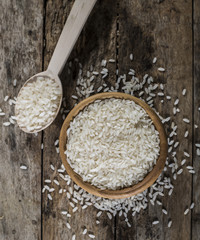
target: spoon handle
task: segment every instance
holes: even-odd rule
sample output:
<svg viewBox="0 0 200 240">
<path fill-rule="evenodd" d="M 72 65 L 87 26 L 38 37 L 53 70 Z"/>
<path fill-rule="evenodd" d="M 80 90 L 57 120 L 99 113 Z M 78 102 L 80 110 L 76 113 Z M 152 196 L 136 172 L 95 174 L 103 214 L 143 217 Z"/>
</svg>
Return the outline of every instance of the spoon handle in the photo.
<svg viewBox="0 0 200 240">
<path fill-rule="evenodd" d="M 85 23 L 87 19 L 97 0 L 76 0 L 74 4 L 67 20 L 61 34 L 48 67 L 48 70 L 52 71 L 55 75 L 59 75 L 65 64 L 76 42 Z"/>
</svg>

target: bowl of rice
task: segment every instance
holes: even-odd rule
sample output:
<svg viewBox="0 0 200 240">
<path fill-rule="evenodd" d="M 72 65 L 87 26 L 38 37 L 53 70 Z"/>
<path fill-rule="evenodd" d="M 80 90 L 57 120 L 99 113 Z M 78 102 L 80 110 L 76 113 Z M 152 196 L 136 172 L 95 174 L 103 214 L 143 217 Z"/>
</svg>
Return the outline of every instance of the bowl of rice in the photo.
<svg viewBox="0 0 200 240">
<path fill-rule="evenodd" d="M 164 128 L 158 116 L 145 102 L 140 99 L 127 94 L 115 92 L 97 94 L 85 99 L 75 106 L 68 115 L 64 122 L 60 133 L 59 144 L 61 158 L 67 172 L 75 183 L 88 192 L 97 196 L 106 198 L 115 199 L 126 198 L 137 194 L 145 190 L 154 183 L 161 173 L 164 167 L 167 156 L 167 141 Z"/>
</svg>

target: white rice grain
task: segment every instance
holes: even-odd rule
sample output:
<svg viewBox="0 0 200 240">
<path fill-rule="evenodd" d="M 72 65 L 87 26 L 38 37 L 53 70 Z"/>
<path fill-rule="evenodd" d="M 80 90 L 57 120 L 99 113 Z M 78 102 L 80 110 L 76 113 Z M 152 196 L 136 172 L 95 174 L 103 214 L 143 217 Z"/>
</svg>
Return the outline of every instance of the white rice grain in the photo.
<svg viewBox="0 0 200 240">
<path fill-rule="evenodd" d="M 184 151 L 184 155 L 189 158 L 190 157 L 189 153 Z"/>
<path fill-rule="evenodd" d="M 68 229 L 71 229 L 71 227 L 69 223 L 67 221 L 66 225 Z"/>
<path fill-rule="evenodd" d="M 158 70 L 158 71 L 163 72 L 165 72 L 165 69 L 163 67 L 159 67 Z"/>
<path fill-rule="evenodd" d="M 52 201 L 52 198 L 50 194 L 47 194 L 48 199 Z"/>
<path fill-rule="evenodd" d="M 166 216 L 168 214 L 167 210 L 163 208 L 162 211 Z"/>
<path fill-rule="evenodd" d="M 72 236 L 72 240 L 76 240 L 76 236 L 75 234 Z"/>
<path fill-rule="evenodd" d="M 179 172 L 178 170 L 177 175 L 180 175 L 183 171 L 183 169 L 179 169 Z"/>
<path fill-rule="evenodd" d="M 21 164 L 20 169 L 25 170 L 27 170 L 27 166 L 26 165 L 22 165 Z"/>
<path fill-rule="evenodd" d="M 152 225 L 156 225 L 160 222 L 157 220 L 156 220 L 152 222 Z"/>
<path fill-rule="evenodd" d="M 157 59 L 158 58 L 154 57 L 152 62 L 153 62 L 154 65 L 157 61 Z"/>
<path fill-rule="evenodd" d="M 181 166 L 182 166 L 186 163 L 186 159 L 183 159 L 181 162 Z"/>
<path fill-rule="evenodd" d="M 85 228 L 82 233 L 84 236 L 87 232 L 87 229 Z"/>
<path fill-rule="evenodd" d="M 168 228 L 170 228 L 172 224 L 172 220 L 169 220 L 168 223 Z"/>
<path fill-rule="evenodd" d="M 93 234 L 88 234 L 88 236 L 92 239 L 96 238 L 95 237 L 95 235 Z"/>
<path fill-rule="evenodd" d="M 190 123 L 190 120 L 186 118 L 183 118 L 183 121 L 186 123 Z"/>
<path fill-rule="evenodd" d="M 9 96 L 5 96 L 4 99 L 5 102 L 8 100 Z"/>
<path fill-rule="evenodd" d="M 191 209 L 195 208 L 194 207 L 194 203 L 195 202 L 191 203 L 190 208 Z"/>
<path fill-rule="evenodd" d="M 184 135 L 185 138 L 187 138 L 189 133 L 187 130 Z"/>
<path fill-rule="evenodd" d="M 3 125 L 6 126 L 10 126 L 11 123 L 9 122 L 4 122 Z"/>
<path fill-rule="evenodd" d="M 174 103 L 175 106 L 178 105 L 179 101 L 179 99 L 177 98 Z"/>
<path fill-rule="evenodd" d="M 184 215 L 187 215 L 189 213 L 189 209 L 188 208 L 184 211 Z"/>
<path fill-rule="evenodd" d="M 186 89 L 183 89 L 182 92 L 182 94 L 184 97 L 186 93 Z"/>
</svg>

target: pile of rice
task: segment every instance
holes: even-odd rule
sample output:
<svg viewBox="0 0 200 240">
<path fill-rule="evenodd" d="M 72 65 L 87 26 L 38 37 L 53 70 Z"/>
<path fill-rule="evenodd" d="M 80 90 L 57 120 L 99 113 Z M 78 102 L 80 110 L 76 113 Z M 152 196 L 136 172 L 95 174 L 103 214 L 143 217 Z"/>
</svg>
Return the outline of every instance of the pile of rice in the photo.
<svg viewBox="0 0 200 240">
<path fill-rule="evenodd" d="M 97 100 L 88 106 L 75 117 L 71 123 L 67 131 L 67 141 L 65 154 L 70 165 L 78 175 L 79 174 L 84 180 L 101 189 L 110 189 L 115 190 L 130 186 L 142 180 L 155 164 L 158 158 L 160 149 L 159 144 L 159 134 L 145 110 L 133 101 L 112 98 L 104 100 Z"/>
<path fill-rule="evenodd" d="M 35 81 L 29 83 L 24 87 L 22 88 L 20 93 L 18 96 L 16 106 L 16 115 L 17 121 L 20 127 L 26 129 L 31 132 L 37 131 L 41 129 L 48 124 L 53 120 L 58 110 L 59 105 L 61 96 L 61 90 L 57 82 L 53 79 L 46 77 L 37 77 Z"/>
</svg>

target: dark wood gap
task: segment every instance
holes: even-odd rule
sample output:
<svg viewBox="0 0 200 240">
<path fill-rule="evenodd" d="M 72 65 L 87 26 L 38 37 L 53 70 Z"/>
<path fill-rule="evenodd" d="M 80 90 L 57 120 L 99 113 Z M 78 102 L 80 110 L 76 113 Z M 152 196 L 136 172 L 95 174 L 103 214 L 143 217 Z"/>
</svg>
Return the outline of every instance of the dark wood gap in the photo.
<svg viewBox="0 0 200 240">
<path fill-rule="evenodd" d="M 194 160 L 193 160 L 195 152 L 194 149 L 194 143 L 195 145 L 194 139 L 195 135 L 194 137 L 195 132 L 194 125 L 194 96 L 195 98 L 194 91 L 194 23 L 195 25 L 194 18 L 194 0 L 192 0 L 192 122 L 191 120 L 192 124 L 192 165 L 193 167 Z M 193 209 L 191 212 L 190 230 L 190 239 L 192 240 L 193 236 L 192 238 L 193 233 L 192 229 L 192 225 Z M 193 176 L 192 174 L 192 179 L 191 186 L 192 184 L 191 197 L 191 203 L 193 200 Z"/>
<path fill-rule="evenodd" d="M 117 3 L 117 7 L 116 22 L 116 49 L 115 47 L 116 51 L 116 68 L 115 72 L 116 76 L 116 82 L 117 82 L 119 75 L 119 63 L 118 58 L 119 50 L 118 52 L 119 40 L 119 1 L 117 0 L 116 5 Z M 117 214 L 114 218 L 114 240 L 117 240 Z"/>
<path fill-rule="evenodd" d="M 46 4 L 47 0 L 44 0 L 43 3 L 43 34 L 42 51 L 42 71 L 46 70 L 44 68 L 45 45 L 46 43 L 45 35 L 46 23 Z M 43 185 L 43 158 L 44 152 L 42 148 L 41 150 L 41 240 L 43 240 L 43 200 L 44 200 L 42 191 L 43 187 L 44 183 Z M 42 131 L 41 136 L 41 144 L 44 144 L 44 131 Z"/>
</svg>

